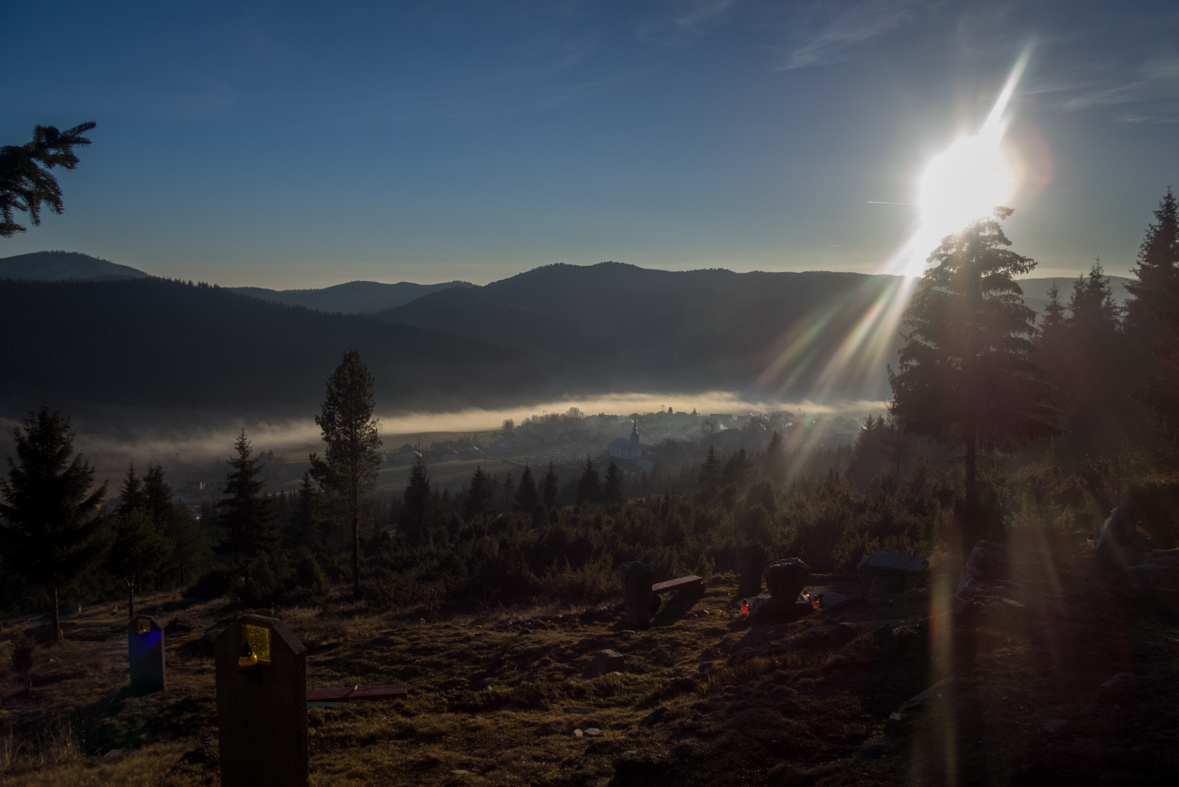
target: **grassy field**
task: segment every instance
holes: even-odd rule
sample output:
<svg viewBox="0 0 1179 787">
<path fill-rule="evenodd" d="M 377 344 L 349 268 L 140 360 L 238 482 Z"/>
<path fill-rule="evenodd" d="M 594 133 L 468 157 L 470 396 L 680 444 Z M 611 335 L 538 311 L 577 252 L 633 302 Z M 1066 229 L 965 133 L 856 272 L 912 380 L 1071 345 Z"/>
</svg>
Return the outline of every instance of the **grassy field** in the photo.
<svg viewBox="0 0 1179 787">
<path fill-rule="evenodd" d="M 1077 567 L 1061 567 L 1062 590 L 1027 589 L 1014 603 L 998 601 L 979 610 L 973 624 L 954 628 L 923 588 L 874 602 L 858 577 L 812 576 L 811 589 L 832 588 L 853 596 L 851 603 L 786 624 L 750 626 L 729 603 L 737 589 L 733 576 L 711 577 L 704 597 L 667 600 L 648 631 L 624 630 L 619 609 L 537 606 L 516 610 L 494 609 L 428 622 L 420 610 L 376 611 L 341 598 L 321 608 L 275 610 L 308 648 L 309 687 L 406 682 L 409 700 L 309 712 L 312 784 L 670 785 L 1163 783 L 1179 752 L 1179 630 L 1172 602 L 1141 594 L 1128 597 Z M 144 599 L 144 608 L 168 623 L 168 692 L 137 697 L 127 690 L 125 610 L 91 609 L 67 619 L 65 646 L 39 648 L 30 691 L 16 673 L 0 674 L 0 778 L 6 785 L 219 784 L 213 665 L 206 643 L 239 612 L 220 601 L 193 605 L 170 596 Z M 580 676 L 596 652 L 607 647 L 626 655 L 625 671 L 587 680 Z M 1134 672 L 1138 690 L 1115 701 L 1102 697 L 1100 685 L 1117 672 Z M 6 621 L 0 639 L 15 629 L 46 633 L 28 621 Z M 1054 717 L 1068 721 L 1063 733 L 1044 730 Z M 936 683 L 925 699 L 909 701 Z M 0 653 L 7 670 L 9 644 Z"/>
</svg>

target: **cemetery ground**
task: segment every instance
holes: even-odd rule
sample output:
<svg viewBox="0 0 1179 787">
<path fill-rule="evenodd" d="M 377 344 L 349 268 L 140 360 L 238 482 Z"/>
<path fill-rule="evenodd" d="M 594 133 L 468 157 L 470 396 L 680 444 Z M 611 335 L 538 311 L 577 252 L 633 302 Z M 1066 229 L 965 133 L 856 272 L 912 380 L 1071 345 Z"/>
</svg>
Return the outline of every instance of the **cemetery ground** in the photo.
<svg viewBox="0 0 1179 787">
<path fill-rule="evenodd" d="M 1108 784 L 1170 783 L 1179 764 L 1179 606 L 1169 592 L 1100 569 L 1091 559 L 1069 559 L 952 612 L 949 593 L 958 579 L 935 571 L 930 586 L 870 601 L 865 578 L 811 575 L 808 591 L 837 590 L 851 601 L 789 622 L 752 626 L 731 603 L 738 587 L 734 575 L 708 577 L 704 596 L 665 599 L 649 630 L 624 630 L 620 605 L 576 608 L 537 604 L 514 610 L 495 608 L 427 620 L 422 609 L 376 612 L 341 595 L 322 608 L 273 610 L 307 647 L 308 688 L 405 682 L 409 699 L 309 711 L 311 784 L 631 785 Z M 66 644 L 37 648 L 31 688 L 9 667 L 11 643 L 0 646 L 0 776 L 5 785 L 216 785 L 219 779 L 212 639 L 242 611 L 220 601 L 195 603 L 171 595 L 142 598 L 140 610 L 167 624 L 168 690 L 136 695 L 128 687 L 125 609 L 93 608 L 65 619 Z M 584 669 L 605 648 L 625 656 L 623 671 L 589 678 Z M 0 641 L 17 629 L 46 639 L 44 620 L 3 620 Z"/>
</svg>

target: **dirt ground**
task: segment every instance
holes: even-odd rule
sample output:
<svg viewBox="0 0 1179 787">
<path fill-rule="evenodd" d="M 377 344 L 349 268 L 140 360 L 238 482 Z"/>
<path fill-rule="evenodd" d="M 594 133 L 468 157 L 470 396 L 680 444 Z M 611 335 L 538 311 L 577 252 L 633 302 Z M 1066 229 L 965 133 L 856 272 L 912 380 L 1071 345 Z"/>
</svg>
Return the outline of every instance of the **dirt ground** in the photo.
<svg viewBox="0 0 1179 787">
<path fill-rule="evenodd" d="M 751 625 L 732 604 L 737 582 L 731 574 L 708 578 L 703 597 L 667 598 L 648 631 L 625 631 L 618 607 L 496 609 L 429 622 L 418 611 L 378 612 L 342 600 L 317 609 L 273 609 L 308 648 L 308 688 L 403 682 L 410 686 L 409 700 L 309 711 L 311 784 L 630 785 L 940 785 L 1171 784 L 1179 764 L 1179 608 L 1171 592 L 1134 586 L 1078 558 L 950 615 L 952 578 L 934 575 L 931 586 L 869 601 L 866 581 L 856 576 L 812 576 L 809 591 L 836 590 L 852 600 L 831 610 L 815 610 L 790 623 Z M 7 785 L 216 785 L 220 780 L 211 639 L 241 611 L 220 602 L 190 603 L 171 596 L 143 599 L 143 609 L 167 624 L 168 691 L 140 696 L 127 689 L 125 609 L 96 607 L 65 619 L 66 645 L 38 648 L 31 689 L 8 666 L 11 644 L 0 645 L 0 779 Z M 582 680 L 583 669 L 602 648 L 625 655 L 625 671 Z M 43 620 L 7 620 L 0 631 L 4 643 L 14 630 L 47 635 Z"/>
</svg>

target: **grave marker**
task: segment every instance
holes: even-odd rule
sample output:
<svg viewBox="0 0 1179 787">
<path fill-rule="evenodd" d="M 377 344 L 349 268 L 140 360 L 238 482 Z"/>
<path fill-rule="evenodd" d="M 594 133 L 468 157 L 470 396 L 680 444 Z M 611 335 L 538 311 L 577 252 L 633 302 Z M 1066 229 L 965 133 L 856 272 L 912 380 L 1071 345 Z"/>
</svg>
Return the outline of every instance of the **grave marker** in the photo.
<svg viewBox="0 0 1179 787">
<path fill-rule="evenodd" d="M 154 619 L 147 617 L 137 617 L 128 623 L 128 659 L 131 689 L 142 693 L 166 690 L 166 681 L 164 639 L 164 630 Z"/>
<path fill-rule="evenodd" d="M 759 595 L 761 591 L 762 573 L 765 567 L 766 559 L 766 550 L 759 542 L 750 541 L 738 546 L 736 550 L 739 578 L 738 598 L 747 598 Z"/>
<path fill-rule="evenodd" d="M 278 619 L 243 614 L 218 636 L 215 646 L 216 688 L 222 785 L 226 787 L 262 787 L 294 785 L 302 786 L 308 783 L 308 753 L 306 667 L 306 649 Z"/>
<path fill-rule="evenodd" d="M 651 609 L 651 603 L 653 599 L 652 584 L 653 573 L 643 562 L 633 561 L 621 564 L 618 570 L 622 588 L 622 594 L 625 608 L 624 625 L 629 628 L 646 628 L 649 624 Z"/>
</svg>

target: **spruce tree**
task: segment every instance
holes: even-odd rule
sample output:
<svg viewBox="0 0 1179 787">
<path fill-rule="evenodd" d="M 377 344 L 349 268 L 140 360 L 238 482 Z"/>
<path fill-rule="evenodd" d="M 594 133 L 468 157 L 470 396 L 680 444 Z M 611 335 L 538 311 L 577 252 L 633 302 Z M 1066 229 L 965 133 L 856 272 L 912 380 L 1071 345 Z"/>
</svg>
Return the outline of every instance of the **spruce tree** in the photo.
<svg viewBox="0 0 1179 787">
<path fill-rule="evenodd" d="M 463 501 L 463 510 L 465 518 L 469 520 L 486 517 L 491 512 L 492 500 L 490 481 L 482 470 L 480 465 L 477 465 L 469 487 Z"/>
<path fill-rule="evenodd" d="M 149 463 L 147 472 L 143 479 L 144 504 L 154 526 L 157 532 L 162 534 L 166 530 L 169 518 L 172 512 L 172 504 L 173 490 L 166 481 L 164 471 L 160 464 Z"/>
<path fill-rule="evenodd" d="M 106 568 L 112 574 L 124 582 L 128 595 L 128 620 L 135 618 L 134 596 L 137 584 L 160 567 L 168 554 L 168 546 L 163 538 L 157 531 L 147 508 L 142 506 L 126 511 L 120 511 L 115 518 L 114 538 L 107 555 Z"/>
<path fill-rule="evenodd" d="M 403 507 L 401 513 L 401 531 L 413 542 L 422 541 L 431 522 L 431 515 L 435 504 L 435 500 L 428 472 L 420 451 L 411 469 L 409 481 L 403 496 Z"/>
<path fill-rule="evenodd" d="M 766 468 L 766 473 L 772 480 L 780 481 L 785 468 L 785 451 L 783 441 L 779 433 L 775 430 L 767 447 L 765 464 Z"/>
<path fill-rule="evenodd" d="M 264 484 L 259 477 L 263 466 L 258 458 L 251 457 L 252 448 L 243 428 L 234 446 L 237 455 L 227 460 L 230 467 L 224 492 L 226 497 L 218 503 L 218 522 L 226 532 L 226 538 L 217 550 L 222 554 L 232 556 L 245 565 L 260 555 L 271 551 L 277 546 L 280 536 L 272 508 L 272 501 L 263 494 Z"/>
<path fill-rule="evenodd" d="M 905 324 L 910 330 L 900 351 L 900 371 L 890 374 L 894 413 L 906 429 L 964 449 L 967 545 L 978 537 L 977 453 L 980 446 L 1015 445 L 1052 432 L 1053 411 L 1029 337 L 1034 333 L 1034 313 L 1022 303 L 1022 291 L 1013 277 L 1031 272 L 1035 261 L 1006 249 L 1010 244 L 999 223 L 1013 212 L 999 207 L 994 214 L 945 239 L 929 257 L 931 263 L 905 313 Z"/>
<path fill-rule="evenodd" d="M 599 503 L 602 498 L 602 489 L 599 475 L 592 462 L 592 458 L 588 456 L 586 465 L 576 490 L 575 502 L 578 506 Z"/>
<path fill-rule="evenodd" d="M 63 132 L 52 126 L 35 125 L 32 141 L 23 145 L 0 146 L 0 237 L 10 237 L 27 229 L 14 221 L 16 211 L 27 213 L 31 224 L 38 226 L 43 202 L 53 213 L 62 214 L 63 206 L 61 190 L 56 177 L 49 171 L 58 166 L 68 170 L 74 169 L 79 161 L 73 148 L 89 145 L 91 140 L 81 135 L 97 126 L 94 122 L 87 122 Z"/>
<path fill-rule="evenodd" d="M 607 469 L 602 494 L 603 502 L 608 505 L 619 505 L 625 502 L 624 482 L 622 473 L 612 460 Z"/>
<path fill-rule="evenodd" d="M 125 477 L 124 483 L 120 490 L 120 500 L 117 513 L 122 515 L 138 509 L 145 508 L 147 499 L 144 491 L 142 482 L 135 471 L 133 462 L 129 467 Z"/>
<path fill-rule="evenodd" d="M 555 466 L 553 462 L 549 462 L 546 474 L 543 480 L 542 489 L 542 501 L 546 509 L 551 509 L 559 505 L 560 500 L 559 479 L 555 470 Z"/>
<path fill-rule="evenodd" d="M 102 546 L 96 537 L 103 524 L 103 519 L 94 515 L 106 492 L 106 484 L 93 488 L 95 474 L 91 465 L 73 452 L 74 433 L 70 428 L 69 418 L 43 404 L 40 410 L 25 416 L 23 427 L 14 430 L 16 462 L 10 456 L 8 478 L 0 486 L 0 549 L 7 569 L 22 574 L 30 583 L 53 590 L 53 634 L 58 643 L 62 639 L 59 610 L 59 591 L 102 558 Z"/>
<path fill-rule="evenodd" d="M 715 450 L 715 446 L 710 446 L 706 459 L 700 470 L 698 482 L 700 493 L 706 497 L 711 496 L 715 491 L 720 481 L 721 473 L 721 464 Z"/>
<path fill-rule="evenodd" d="M 377 420 L 374 416 L 374 379 L 356 351 L 349 351 L 328 381 L 325 399 L 316 420 L 326 446 L 324 459 L 311 455 L 312 471 L 329 501 L 351 526 L 353 585 L 354 596 L 360 594 L 359 530 L 360 512 L 366 496 L 375 490 L 380 460 L 378 451 L 381 446 Z"/>
<path fill-rule="evenodd" d="M 288 526 L 283 535 L 283 546 L 289 549 L 296 549 L 301 546 L 312 548 L 317 545 L 316 521 L 317 491 L 311 477 L 310 471 L 304 471 L 300 488 L 296 491 Z"/>
<path fill-rule="evenodd" d="M 513 503 L 513 510 L 518 512 L 531 513 L 539 500 L 539 496 L 530 466 L 526 464 L 522 472 L 520 482 Z"/>
</svg>

